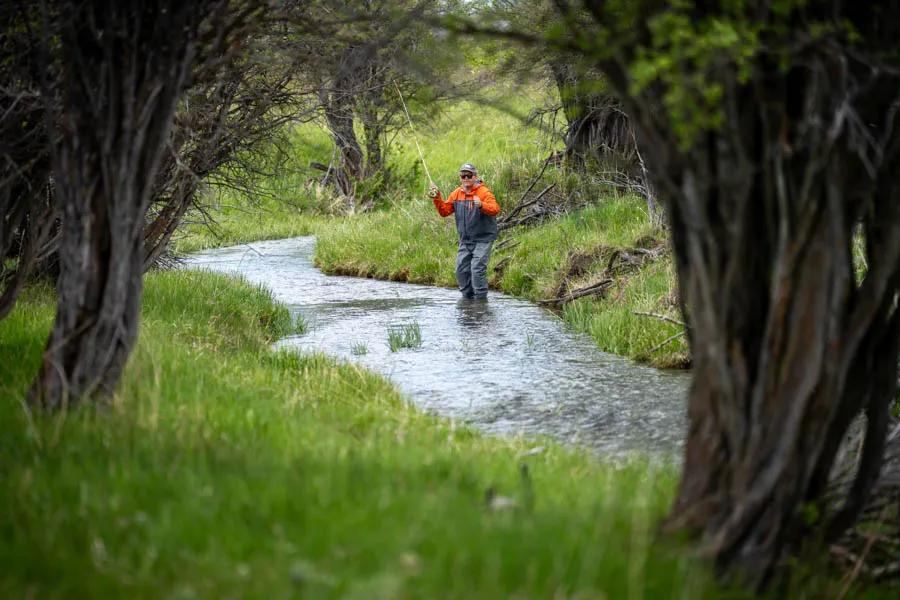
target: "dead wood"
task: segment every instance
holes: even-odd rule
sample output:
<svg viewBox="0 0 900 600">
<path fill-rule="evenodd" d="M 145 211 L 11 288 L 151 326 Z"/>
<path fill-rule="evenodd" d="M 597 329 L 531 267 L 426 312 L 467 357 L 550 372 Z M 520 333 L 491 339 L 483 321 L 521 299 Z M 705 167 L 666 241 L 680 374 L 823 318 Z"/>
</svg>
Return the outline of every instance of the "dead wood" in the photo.
<svg viewBox="0 0 900 600">
<path fill-rule="evenodd" d="M 571 251 L 562 271 L 562 276 L 552 298 L 539 300 L 538 303 L 544 305 L 561 305 L 576 299 L 592 295 L 603 297 L 616 281 L 618 277 L 637 271 L 649 262 L 658 259 L 663 253 L 665 249 L 663 244 L 658 243 L 652 248 L 617 248 L 601 245 L 587 252 Z M 586 275 L 595 264 L 605 260 L 606 266 L 594 282 L 576 289 L 571 289 L 572 281 Z"/>
<path fill-rule="evenodd" d="M 644 312 L 638 311 L 632 311 L 632 314 L 639 316 L 644 316 L 654 318 L 668 322 L 677 325 L 687 328 L 686 323 L 668 316 L 655 313 Z"/>
<path fill-rule="evenodd" d="M 573 291 L 561 296 L 554 298 L 538 300 L 538 304 L 547 305 L 560 305 L 578 298 L 594 295 L 603 296 L 608 288 L 615 282 L 611 279 L 606 279 L 590 285 Z"/>
<path fill-rule="evenodd" d="M 546 187 L 536 196 L 532 199 L 524 203 L 520 202 L 511 212 L 498 220 L 498 229 L 501 231 L 535 220 L 548 216 L 552 211 L 547 207 L 535 206 L 555 187 L 555 183 Z M 527 207 L 532 209 L 524 215 L 520 217 L 518 215 Z"/>
</svg>

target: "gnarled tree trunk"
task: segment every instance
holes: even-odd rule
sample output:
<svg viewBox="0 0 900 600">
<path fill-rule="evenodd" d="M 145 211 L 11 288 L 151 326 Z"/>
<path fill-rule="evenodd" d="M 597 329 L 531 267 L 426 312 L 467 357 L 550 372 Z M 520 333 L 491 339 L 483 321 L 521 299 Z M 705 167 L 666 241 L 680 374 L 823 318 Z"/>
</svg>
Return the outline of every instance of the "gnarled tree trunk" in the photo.
<svg viewBox="0 0 900 600">
<path fill-rule="evenodd" d="M 53 409 L 86 397 L 109 394 L 118 380 L 136 338 L 142 291 L 144 217 L 178 98 L 185 86 L 194 54 L 199 24 L 215 3 L 159 0 L 134 5 L 113 0 L 83 3 L 60 2 L 56 29 L 45 34 L 59 36 L 59 60 L 63 74 L 59 115 L 62 133 L 53 158 L 57 197 L 63 219 L 60 249 L 61 268 L 56 319 L 30 396 L 33 404 Z"/>
<path fill-rule="evenodd" d="M 335 65 L 335 71 L 329 88 L 322 88 L 319 94 L 327 125 L 330 132 L 337 151 L 337 163 L 334 169 L 334 180 L 340 193 L 345 197 L 349 208 L 354 208 L 356 199 L 356 184 L 364 176 L 364 156 L 354 129 L 355 117 L 354 113 L 357 89 L 360 82 L 360 72 L 365 68 L 364 55 L 361 49 L 351 45 L 344 52 L 341 61 Z"/>
<path fill-rule="evenodd" d="M 756 585 L 766 585 L 785 553 L 796 549 L 807 535 L 834 537 L 856 520 L 881 466 L 889 407 L 897 395 L 898 347 L 900 343 L 900 183 L 900 136 L 893 120 L 900 97 L 900 75 L 872 69 L 825 48 L 788 72 L 762 64 L 766 88 L 727 81 L 723 130 L 706 134 L 687 150 L 660 141 L 677 137 L 661 120 L 652 100 L 633 103 L 636 125 L 668 206 L 683 309 L 689 321 L 694 374 L 688 402 L 690 422 L 683 476 L 666 528 L 693 532 L 723 572 L 735 572 Z M 865 443 L 855 480 L 839 508 L 825 503 L 825 493 L 836 452 L 854 416 L 866 414 Z M 868 267 L 858 283 L 851 248 L 860 222 Z M 815 505 L 820 520 L 806 520 L 802 507 Z"/>
<path fill-rule="evenodd" d="M 622 109 L 619 101 L 613 94 L 590 93 L 583 89 L 586 82 L 584 76 L 580 77 L 572 64 L 557 59 L 550 62 L 550 69 L 559 94 L 567 124 L 565 139 L 565 155 L 578 164 L 583 164 L 587 157 L 616 159 L 626 167 L 631 167 L 636 160 L 635 139 L 627 116 Z M 591 81 L 595 86 L 597 81 Z"/>
<path fill-rule="evenodd" d="M 889 407 L 897 396 L 900 304 L 900 63 L 897 59 L 899 8 L 887 2 L 875 13 L 863 5 L 797 1 L 775 11 L 770 2 L 743 4 L 696 2 L 680 6 L 636 1 L 625 21 L 602 2 L 584 2 L 584 8 L 603 33 L 580 28 L 578 15 L 565 3 L 557 4 L 582 39 L 615 40 L 614 50 L 594 48 L 594 63 L 623 102 L 661 199 L 667 207 L 683 312 L 688 323 L 694 373 L 688 400 L 689 428 L 682 479 L 665 529 L 689 532 L 724 574 L 737 574 L 751 585 L 766 586 L 785 556 L 809 540 L 831 540 L 858 518 L 881 468 Z M 864 446 L 851 484 L 834 494 L 827 493 L 837 452 L 853 420 L 865 415 Z M 647 57 L 670 65 L 636 86 L 630 69 Z M 722 24 L 736 35 L 735 47 L 749 52 L 739 56 L 708 45 Z M 685 31 L 653 30 L 654 19 L 664 14 Z M 865 243 L 859 262 L 853 256 L 855 235 Z M 712 89 L 715 102 L 703 100 Z"/>
</svg>

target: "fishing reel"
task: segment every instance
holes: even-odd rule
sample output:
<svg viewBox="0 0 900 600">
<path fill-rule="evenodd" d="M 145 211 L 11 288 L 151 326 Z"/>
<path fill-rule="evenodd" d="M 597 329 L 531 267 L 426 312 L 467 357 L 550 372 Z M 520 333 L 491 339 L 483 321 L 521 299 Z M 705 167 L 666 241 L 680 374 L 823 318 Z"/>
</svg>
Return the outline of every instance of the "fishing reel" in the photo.
<svg viewBox="0 0 900 600">
<path fill-rule="evenodd" d="M 428 197 L 433 199 L 437 197 L 440 193 L 438 189 L 435 185 L 432 184 L 429 188 L 428 193 Z"/>
</svg>

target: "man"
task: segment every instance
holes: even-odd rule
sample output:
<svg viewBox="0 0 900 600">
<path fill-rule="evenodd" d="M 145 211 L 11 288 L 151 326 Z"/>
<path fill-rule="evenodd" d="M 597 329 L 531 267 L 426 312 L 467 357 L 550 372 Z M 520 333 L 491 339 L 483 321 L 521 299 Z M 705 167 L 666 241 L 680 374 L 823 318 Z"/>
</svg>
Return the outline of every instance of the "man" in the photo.
<svg viewBox="0 0 900 600">
<path fill-rule="evenodd" d="M 439 214 L 444 218 L 454 212 L 459 239 L 459 244 L 456 262 L 456 275 L 459 289 L 465 299 L 486 299 L 488 290 L 487 279 L 487 270 L 492 244 L 499 234 L 495 216 L 500 213 L 500 208 L 492 192 L 477 176 L 477 170 L 471 163 L 464 163 L 459 170 L 460 186 L 455 189 L 445 201 L 437 187 L 432 185 L 429 193 Z"/>
</svg>

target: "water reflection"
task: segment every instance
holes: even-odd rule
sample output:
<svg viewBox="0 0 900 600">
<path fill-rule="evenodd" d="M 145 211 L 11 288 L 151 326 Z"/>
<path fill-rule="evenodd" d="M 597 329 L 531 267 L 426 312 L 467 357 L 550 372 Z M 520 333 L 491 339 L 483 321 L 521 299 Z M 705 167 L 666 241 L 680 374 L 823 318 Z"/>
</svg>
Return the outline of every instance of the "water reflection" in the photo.
<svg viewBox="0 0 900 600">
<path fill-rule="evenodd" d="M 568 330 L 557 317 L 529 303 L 493 292 L 488 301 L 462 300 L 456 290 L 357 278 L 326 276 L 312 265 L 313 237 L 254 243 L 251 252 L 246 245 L 204 252 L 189 259 L 194 266 L 239 273 L 251 281 L 265 285 L 296 314 L 302 315 L 311 325 L 309 333 L 280 340 L 279 346 L 322 351 L 379 372 L 390 378 L 414 403 L 426 410 L 463 420 L 489 432 L 507 434 L 548 434 L 564 442 L 588 445 L 607 455 L 618 456 L 633 450 L 669 455 L 680 447 L 685 427 L 682 401 L 688 382 L 687 374 L 659 371 L 598 351 L 592 340 Z M 392 326 L 418 324 L 422 339 L 421 347 L 392 352 L 387 339 Z M 365 354 L 352 350 L 365 345 Z"/>
<path fill-rule="evenodd" d="M 457 321 L 461 328 L 469 330 L 476 333 L 481 332 L 481 333 L 488 334 L 492 326 L 492 321 L 494 313 L 491 307 L 489 299 L 465 299 L 461 298 L 457 302 L 456 306 L 457 310 Z"/>
</svg>

